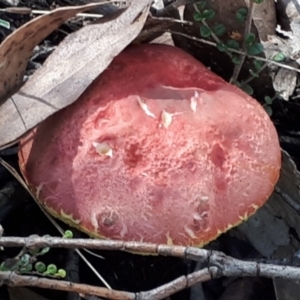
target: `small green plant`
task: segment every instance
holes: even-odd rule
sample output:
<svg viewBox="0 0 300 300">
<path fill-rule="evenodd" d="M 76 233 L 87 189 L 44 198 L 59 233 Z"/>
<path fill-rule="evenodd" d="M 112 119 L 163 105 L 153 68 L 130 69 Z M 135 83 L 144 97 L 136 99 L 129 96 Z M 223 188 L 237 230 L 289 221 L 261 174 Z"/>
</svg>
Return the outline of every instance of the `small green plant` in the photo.
<svg viewBox="0 0 300 300">
<path fill-rule="evenodd" d="M 210 28 L 208 26 L 204 25 L 200 25 L 200 35 L 205 38 L 206 38 L 210 37 L 212 32 Z"/>
<path fill-rule="evenodd" d="M 66 271 L 62 269 L 58 269 L 56 265 L 54 264 L 50 264 L 47 266 L 42 262 L 37 262 L 35 265 L 35 269 L 40 275 L 47 276 L 57 277 L 64 278 L 66 277 Z"/>
<path fill-rule="evenodd" d="M 241 8 L 237 11 L 236 16 L 237 21 L 241 22 L 245 22 L 247 17 L 248 11 L 248 9 L 243 7 L 244 8 Z"/>
<path fill-rule="evenodd" d="M 203 0 L 198 2 L 197 1 L 196 5 L 199 11 L 200 11 L 204 10 L 207 4 L 207 1 L 205 0 Z"/>
<path fill-rule="evenodd" d="M 213 19 L 216 14 L 214 10 L 210 9 L 206 9 L 206 2 L 201 2 L 196 5 L 196 9 L 194 13 L 194 21 L 201 22 L 200 27 L 200 33 L 201 37 L 206 38 L 212 38 L 216 40 L 219 51 L 227 53 L 227 54 L 235 65 L 238 65 L 242 63 L 241 55 L 232 52 L 232 50 L 241 50 L 241 45 L 237 41 L 232 39 L 225 41 L 218 40 L 226 33 L 226 27 L 222 24 L 216 24 L 211 27 L 207 22 Z M 250 55 L 258 55 L 262 53 L 264 49 L 262 44 L 258 42 L 256 37 L 254 33 L 249 33 L 245 38 L 244 42 L 246 46 L 247 54 Z M 247 8 L 241 8 L 236 12 L 236 17 L 238 21 L 245 21 L 247 17 L 248 12 Z M 253 92 L 248 86 L 244 86 L 244 89 L 249 92 Z M 258 74 L 253 72 L 251 75 Z"/>
<path fill-rule="evenodd" d="M 0 264 L 0 271 L 7 271 L 16 272 L 22 274 L 34 274 L 38 275 L 55 277 L 60 278 L 64 278 L 66 275 L 66 271 L 62 269 L 58 269 L 56 265 L 52 264 L 46 265 L 42 262 L 38 261 L 38 257 L 44 255 L 50 251 L 50 247 L 46 247 L 37 249 L 28 249 L 24 247 L 16 257 L 7 259 Z M 73 234 L 69 229 L 64 233 L 63 237 L 68 238 L 72 238 Z M 44 237 L 49 237 L 48 235 Z"/>
<path fill-rule="evenodd" d="M 35 270 L 40 273 L 44 273 L 46 271 L 47 267 L 43 262 L 41 262 L 39 261 L 35 263 Z"/>
<path fill-rule="evenodd" d="M 217 24 L 213 27 L 212 31 L 217 35 L 215 36 L 221 37 L 225 34 L 226 30 L 225 26 L 222 24 Z"/>
<path fill-rule="evenodd" d="M 64 234 L 63 233 L 63 238 L 68 238 L 69 239 L 73 238 L 73 232 L 70 230 L 66 230 Z"/>
<path fill-rule="evenodd" d="M 277 53 L 273 58 L 273 60 L 277 62 L 281 62 L 285 60 L 286 59 L 285 55 L 281 52 Z"/>
<path fill-rule="evenodd" d="M 233 83 L 245 92 L 250 95 L 253 95 L 254 92 L 252 88 L 249 84 L 245 83 L 241 83 L 241 82 L 236 81 Z"/>
<path fill-rule="evenodd" d="M 264 97 L 264 102 L 263 106 L 265 110 L 268 114 L 270 116 L 272 116 L 273 113 L 272 106 L 273 101 L 278 97 L 278 93 L 276 93 L 273 97 L 267 96 Z"/>
<path fill-rule="evenodd" d="M 262 53 L 263 53 L 264 49 L 263 45 L 262 44 L 258 42 L 255 42 L 253 43 L 247 47 L 247 53 L 252 56 L 256 56 Z"/>
<path fill-rule="evenodd" d="M 200 37 L 208 39 L 213 39 L 216 43 L 218 50 L 227 54 L 235 65 L 240 65 L 244 60 L 240 54 L 245 48 L 245 53 L 248 57 L 261 55 L 264 51 L 264 47 L 259 41 L 256 35 L 251 32 L 245 36 L 241 44 L 237 40 L 231 39 L 222 41 L 221 38 L 226 34 L 226 27 L 222 24 L 216 24 L 211 26 L 210 23 L 215 17 L 216 13 L 213 9 L 208 9 L 206 1 L 200 1 L 195 5 L 194 20 L 201 23 L 200 26 Z M 252 62 L 253 66 L 249 70 L 249 78 L 242 82 L 234 81 L 234 83 L 250 95 L 253 95 L 253 89 L 249 84 L 254 78 L 258 78 L 260 73 L 267 67 L 267 64 L 259 60 L 253 58 Z M 236 13 L 236 20 L 239 22 L 246 22 L 248 14 L 248 9 L 245 7 L 240 7 Z M 273 57 L 273 61 L 280 62 L 286 59 L 283 53 L 278 53 Z M 263 0 L 255 0 L 254 2 L 258 4 L 263 2 Z"/>
</svg>

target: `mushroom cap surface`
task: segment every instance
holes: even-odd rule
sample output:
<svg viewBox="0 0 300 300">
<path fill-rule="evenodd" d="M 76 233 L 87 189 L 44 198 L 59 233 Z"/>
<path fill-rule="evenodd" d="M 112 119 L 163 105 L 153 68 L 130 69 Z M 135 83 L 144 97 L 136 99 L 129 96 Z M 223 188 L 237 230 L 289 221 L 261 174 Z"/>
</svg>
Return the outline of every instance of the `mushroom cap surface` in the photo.
<svg viewBox="0 0 300 300">
<path fill-rule="evenodd" d="M 108 68 L 95 80 L 75 103 L 51 116 L 21 140 L 19 155 L 20 168 L 31 190 L 50 213 L 94 237 L 122 240 L 183 245 L 203 245 L 244 220 L 264 204 L 272 192 L 279 176 L 281 161 L 281 153 L 277 133 L 270 119 L 260 104 L 235 86 L 230 85 L 184 51 L 171 46 L 147 44 L 129 47 L 116 57 Z"/>
</svg>

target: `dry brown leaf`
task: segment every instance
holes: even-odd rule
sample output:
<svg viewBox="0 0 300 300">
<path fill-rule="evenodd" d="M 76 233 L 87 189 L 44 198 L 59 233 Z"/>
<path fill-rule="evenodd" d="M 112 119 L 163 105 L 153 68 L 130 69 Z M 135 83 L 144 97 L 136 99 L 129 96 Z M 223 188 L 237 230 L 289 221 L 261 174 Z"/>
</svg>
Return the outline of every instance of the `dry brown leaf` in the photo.
<svg viewBox="0 0 300 300">
<path fill-rule="evenodd" d="M 108 1 L 101 1 L 102 3 L 91 3 L 83 6 L 63 7 L 52 11 L 48 14 L 40 16 L 23 25 L 5 39 L 1 45 L 0 50 L 0 105 L 15 92 L 19 89 L 23 82 L 23 76 L 26 68 L 34 47 L 44 39 L 67 20 L 79 13 L 88 10 L 106 2 Z"/>
<path fill-rule="evenodd" d="M 27 131 L 52 114 L 75 101 L 96 77 L 109 65 L 113 58 L 121 52 L 139 33 L 142 29 L 147 17 L 151 0 L 135 0 L 131 4 L 119 17 L 114 20 L 101 24 L 96 24 L 88 25 L 76 32 L 67 36 L 64 40 L 49 57 L 41 68 L 37 70 L 20 91 L 12 97 L 13 101 L 6 101 L 0 108 L 0 146 L 14 141 Z"/>
<path fill-rule="evenodd" d="M 172 38 L 171 33 L 165 32 L 167 33 L 165 33 L 151 41 L 150 43 L 166 44 L 167 45 L 174 46 L 174 43 Z"/>
<path fill-rule="evenodd" d="M 299 24 L 300 20 L 300 11 L 296 1 L 281 0 L 277 2 L 277 6 L 278 24 L 284 25 L 284 29 L 280 27 L 276 29 L 283 35 L 281 36 L 275 33 L 268 35 L 268 39 L 262 43 L 265 49 L 266 58 L 272 59 L 276 54 L 281 53 L 287 58 L 287 64 L 297 69 L 300 63 L 300 28 Z M 273 86 L 275 91 L 278 92 L 281 98 L 288 101 L 294 92 L 297 85 L 298 75 L 295 70 L 281 69 L 276 69 L 272 69 Z"/>
<path fill-rule="evenodd" d="M 276 20 L 276 16 L 275 1 L 273 0 L 264 0 L 263 2 L 258 4 L 254 3 L 253 10 L 253 21 L 256 28 L 258 32 L 258 35 L 261 41 L 267 41 L 269 35 L 274 35 L 276 31 L 276 27 L 277 23 Z M 247 0 L 248 3 L 249 0 Z"/>
</svg>

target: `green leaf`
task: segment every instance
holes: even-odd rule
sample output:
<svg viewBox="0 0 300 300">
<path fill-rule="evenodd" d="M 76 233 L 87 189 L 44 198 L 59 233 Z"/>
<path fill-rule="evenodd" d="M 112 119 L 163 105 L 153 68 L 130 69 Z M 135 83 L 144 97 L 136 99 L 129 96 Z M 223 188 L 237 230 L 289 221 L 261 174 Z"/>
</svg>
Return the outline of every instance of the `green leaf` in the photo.
<svg viewBox="0 0 300 300">
<path fill-rule="evenodd" d="M 46 269 L 46 265 L 42 262 L 37 262 L 35 265 L 36 272 L 37 270 L 40 274 L 41 273 L 45 272 L 47 268 Z"/>
<path fill-rule="evenodd" d="M 250 69 L 249 71 L 252 76 L 258 78 L 259 76 L 259 74 L 253 70 Z"/>
<path fill-rule="evenodd" d="M 241 62 L 240 56 L 238 55 L 233 55 L 232 60 L 233 63 L 237 65 L 239 65 Z"/>
<path fill-rule="evenodd" d="M 5 262 L 2 262 L 0 266 L 0 271 L 9 271 L 10 270 L 5 264 Z"/>
<path fill-rule="evenodd" d="M 32 264 L 27 264 L 27 265 L 20 267 L 20 272 L 31 272 L 33 268 Z"/>
<path fill-rule="evenodd" d="M 201 22 L 203 19 L 202 14 L 196 11 L 195 11 L 193 15 L 193 19 L 198 22 Z"/>
<path fill-rule="evenodd" d="M 258 60 L 254 60 L 253 63 L 256 70 L 256 71 L 260 71 L 263 66 L 263 62 Z"/>
<path fill-rule="evenodd" d="M 207 38 L 211 36 L 211 30 L 208 26 L 204 25 L 201 25 L 200 28 L 200 33 L 202 37 Z"/>
<path fill-rule="evenodd" d="M 207 2 L 208 1 L 203 0 L 205 1 L 200 1 L 196 3 L 198 9 L 201 11 L 205 9 Z"/>
<path fill-rule="evenodd" d="M 264 2 L 264 0 L 254 0 L 254 3 L 259 4 Z"/>
<path fill-rule="evenodd" d="M 254 92 L 251 86 L 247 84 L 243 84 L 245 85 L 241 85 L 241 89 L 245 92 L 251 96 L 251 94 L 252 96 Z"/>
<path fill-rule="evenodd" d="M 248 47 L 249 46 L 254 42 L 256 37 L 255 36 L 253 33 L 249 33 L 246 37 L 245 39 L 245 43 Z"/>
<path fill-rule="evenodd" d="M 63 278 L 67 277 L 65 276 L 67 275 L 65 270 L 63 269 L 59 269 L 55 275 L 55 276 Z"/>
<path fill-rule="evenodd" d="M 20 264 L 21 266 L 25 266 L 30 262 L 31 258 L 32 257 L 28 254 L 24 254 L 21 258 L 20 260 Z"/>
<path fill-rule="evenodd" d="M 237 41 L 233 40 L 228 40 L 226 44 L 227 47 L 233 49 L 239 49 L 239 43 Z"/>
<path fill-rule="evenodd" d="M 57 266 L 53 264 L 49 264 L 47 267 L 47 270 L 43 273 L 45 274 L 49 274 L 54 275 L 57 271 Z"/>
<path fill-rule="evenodd" d="M 247 48 L 247 53 L 250 55 L 257 55 L 261 54 L 264 50 L 263 44 L 255 42 L 257 43 L 254 43 Z"/>
<path fill-rule="evenodd" d="M 244 22 L 246 20 L 248 12 L 248 9 L 246 8 L 241 8 L 237 11 L 236 15 L 236 19 L 241 22 Z"/>
<path fill-rule="evenodd" d="M 225 44 L 223 43 L 217 43 L 217 48 L 220 52 L 224 52 L 228 51 L 228 50 Z"/>
<path fill-rule="evenodd" d="M 273 60 L 277 62 L 281 62 L 285 60 L 286 57 L 285 56 L 283 53 L 280 52 L 276 54 L 273 58 Z"/>
<path fill-rule="evenodd" d="M 63 238 L 69 238 L 69 239 L 73 238 L 73 232 L 70 230 L 66 230 L 64 233 Z"/>
<path fill-rule="evenodd" d="M 204 10 L 202 16 L 204 19 L 209 20 L 213 19 L 215 15 L 215 11 L 211 9 L 206 9 L 208 10 Z"/>
<path fill-rule="evenodd" d="M 15 257 L 10 259 L 10 258 L 5 260 L 1 265 L 1 267 L 8 269 L 6 270 L 14 271 L 19 269 L 19 268 L 22 264 L 21 259 Z"/>
<path fill-rule="evenodd" d="M 224 25 L 222 24 L 217 24 L 213 27 L 213 31 L 215 34 L 216 35 L 220 37 L 224 35 L 226 31 L 226 29 Z"/>
<path fill-rule="evenodd" d="M 268 106 L 264 106 L 265 111 L 266 111 L 269 116 L 272 116 L 273 112 L 273 111 L 271 107 L 272 106 L 266 105 Z"/>
<path fill-rule="evenodd" d="M 30 249 L 28 252 L 33 256 L 35 256 L 39 253 L 40 249 Z"/>
<path fill-rule="evenodd" d="M 265 102 L 270 105 L 271 103 L 272 105 L 273 99 L 269 96 L 265 96 L 264 99 Z"/>
<path fill-rule="evenodd" d="M 233 81 L 233 85 L 234 83 L 237 87 L 241 88 L 242 84 L 238 81 Z"/>
<path fill-rule="evenodd" d="M 39 253 L 39 255 L 43 255 L 49 252 L 50 251 L 50 247 L 46 247 L 42 249 Z"/>
</svg>

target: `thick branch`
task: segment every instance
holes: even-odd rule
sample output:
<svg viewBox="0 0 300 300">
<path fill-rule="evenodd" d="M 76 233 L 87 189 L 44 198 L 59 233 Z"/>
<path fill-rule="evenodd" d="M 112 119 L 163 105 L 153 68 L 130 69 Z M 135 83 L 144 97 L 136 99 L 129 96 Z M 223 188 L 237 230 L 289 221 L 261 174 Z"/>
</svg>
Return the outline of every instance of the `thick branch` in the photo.
<svg viewBox="0 0 300 300">
<path fill-rule="evenodd" d="M 181 290 L 192 286 L 197 283 L 206 281 L 224 276 L 229 277 L 256 277 L 258 276 L 272 278 L 276 277 L 296 280 L 300 280 L 300 268 L 289 266 L 276 265 L 235 259 L 217 251 L 211 251 L 194 247 L 159 245 L 146 243 L 85 239 L 72 239 L 32 236 L 28 238 L 14 237 L 0 237 L 0 246 L 9 247 L 15 247 L 38 248 L 49 247 L 56 248 L 60 247 L 69 248 L 86 248 L 106 250 L 111 250 L 128 251 L 143 254 L 148 253 L 185 258 L 207 263 L 207 267 L 199 271 L 190 274 L 186 276 L 182 276 L 166 284 L 149 291 L 134 293 L 118 291 L 81 284 L 75 284 L 65 281 L 55 280 L 30 276 L 24 276 L 9 272 L 0 272 L 0 280 L 7 285 L 16 286 L 34 286 L 44 288 L 51 288 L 55 289 L 99 296 L 109 299 L 151 299 L 156 300 L 163 299 Z"/>
<path fill-rule="evenodd" d="M 146 300 L 150 299 L 155 300 L 160 300 L 172 295 L 184 289 L 192 286 L 198 283 L 210 280 L 211 278 L 210 272 L 214 272 L 206 268 L 205 269 L 195 272 L 186 276 L 182 276 L 170 282 L 152 290 L 143 292 L 133 293 L 120 291 L 83 284 L 79 284 L 66 281 L 45 278 L 41 278 L 34 276 L 29 276 L 19 275 L 13 272 L 0 272 L 0 280 L 1 282 L 10 286 L 26 286 L 37 287 L 47 289 L 52 289 L 71 292 L 75 292 L 87 295 L 92 295 L 102 297 L 107 299 L 122 300 Z M 212 270 L 217 268 L 213 267 Z"/>
<path fill-rule="evenodd" d="M 70 239 L 51 237 L 44 237 L 32 236 L 27 238 L 19 237 L 0 237 L 0 246 L 7 247 L 25 247 L 30 249 L 47 247 L 58 248 L 85 248 L 103 250 L 115 250 L 133 252 L 137 254 L 144 254 L 146 253 L 185 258 L 197 261 L 207 262 L 208 267 L 217 266 L 217 273 L 212 274 L 213 277 L 228 276 L 251 276 L 274 277 L 287 278 L 296 280 L 300 280 L 300 268 L 294 267 L 243 261 L 235 259 L 217 251 L 211 251 L 194 247 L 173 246 L 136 242 L 129 242 L 106 240 L 82 239 Z"/>
<path fill-rule="evenodd" d="M 105 288 L 92 286 L 90 285 L 73 283 L 71 282 L 52 279 L 45 278 L 41 278 L 34 276 L 29 276 L 19 275 L 13 272 L 0 272 L 0 278 L 1 282 L 10 286 L 24 286 L 37 287 L 47 289 L 51 289 L 63 291 L 74 292 L 92 295 L 94 295 L 108 299 L 123 300 L 135 300 L 136 298 L 134 293 L 125 292 L 112 290 Z"/>
</svg>

